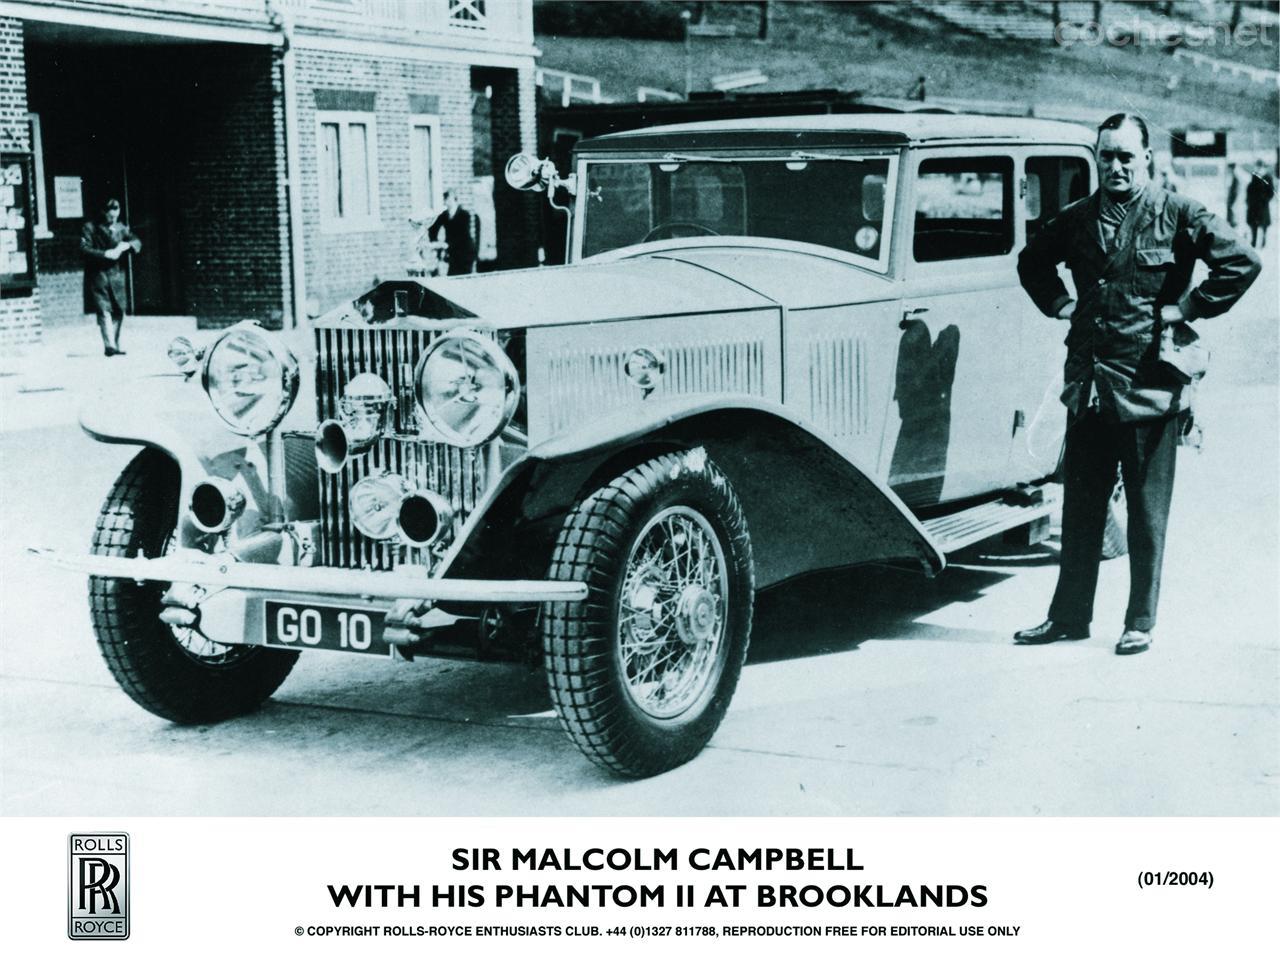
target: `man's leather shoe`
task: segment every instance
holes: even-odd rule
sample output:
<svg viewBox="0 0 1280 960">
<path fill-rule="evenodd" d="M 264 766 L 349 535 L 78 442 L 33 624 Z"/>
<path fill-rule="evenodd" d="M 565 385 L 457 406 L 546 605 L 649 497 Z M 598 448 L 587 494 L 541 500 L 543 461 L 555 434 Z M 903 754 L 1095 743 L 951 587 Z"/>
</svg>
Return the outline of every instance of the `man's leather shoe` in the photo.
<svg viewBox="0 0 1280 960">
<path fill-rule="evenodd" d="M 1115 647 L 1115 654 L 1120 655 L 1129 655 L 1144 652 L 1149 648 L 1153 641 L 1152 632 L 1134 629 L 1126 629 L 1121 636 Z"/>
<path fill-rule="evenodd" d="M 1088 628 L 1059 623 L 1049 619 L 1034 627 L 1019 631 L 1014 634 L 1014 639 L 1018 644 L 1027 645 L 1047 644 L 1067 640 L 1076 640 L 1087 639 L 1089 635 Z"/>
</svg>

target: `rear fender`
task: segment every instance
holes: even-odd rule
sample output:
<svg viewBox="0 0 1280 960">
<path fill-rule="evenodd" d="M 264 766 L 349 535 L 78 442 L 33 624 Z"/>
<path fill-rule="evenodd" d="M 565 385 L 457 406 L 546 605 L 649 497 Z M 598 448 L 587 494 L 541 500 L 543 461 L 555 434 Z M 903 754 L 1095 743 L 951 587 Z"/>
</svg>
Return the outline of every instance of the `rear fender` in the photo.
<svg viewBox="0 0 1280 960">
<path fill-rule="evenodd" d="M 733 485 L 744 508 L 754 548 L 758 586 L 767 586 L 808 571 L 892 559 L 918 560 L 930 575 L 941 570 L 946 561 L 909 510 L 873 473 L 848 458 L 827 439 L 778 404 L 734 398 L 733 407 L 705 399 L 691 403 L 688 397 L 644 404 L 644 408 L 613 415 L 539 445 L 510 468 L 455 555 L 450 575 L 543 575 L 550 558 L 550 550 L 563 519 L 577 501 L 622 472 L 663 452 L 703 447 Z"/>
</svg>

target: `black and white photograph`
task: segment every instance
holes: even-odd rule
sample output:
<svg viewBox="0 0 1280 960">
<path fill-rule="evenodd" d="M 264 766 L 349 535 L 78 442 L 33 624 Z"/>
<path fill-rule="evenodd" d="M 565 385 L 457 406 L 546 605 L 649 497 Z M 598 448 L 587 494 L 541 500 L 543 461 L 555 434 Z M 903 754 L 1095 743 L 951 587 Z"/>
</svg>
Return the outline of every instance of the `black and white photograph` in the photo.
<svg viewBox="0 0 1280 960">
<path fill-rule="evenodd" d="M 1273 228 L 1280 147 L 1280 5 L 1275 0 L 790 2 L 763 0 L 0 0 L 0 809 L 7 824 L 57 817 L 67 833 L 129 847 L 141 910 L 140 818 L 419 818 L 602 817 L 810 818 L 1246 818 L 1273 839 L 1280 805 L 1280 241 Z M 122 866 L 91 846 L 69 854 L 102 903 Z"/>
</svg>

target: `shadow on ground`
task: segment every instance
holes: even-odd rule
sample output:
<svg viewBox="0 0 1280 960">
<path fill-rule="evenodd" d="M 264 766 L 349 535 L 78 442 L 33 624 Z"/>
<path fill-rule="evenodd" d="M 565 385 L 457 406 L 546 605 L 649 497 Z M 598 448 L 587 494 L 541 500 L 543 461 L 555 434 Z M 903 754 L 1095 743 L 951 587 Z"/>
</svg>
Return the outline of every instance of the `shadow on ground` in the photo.
<svg viewBox="0 0 1280 960">
<path fill-rule="evenodd" d="M 884 566 L 868 566 L 810 575 L 758 593 L 751 651 L 747 663 L 764 663 L 855 650 L 868 639 L 936 639 L 946 632 L 918 622 L 919 618 L 946 605 L 970 601 L 1010 575 L 999 571 L 966 566 L 949 568 L 932 580 L 915 570 Z"/>
</svg>

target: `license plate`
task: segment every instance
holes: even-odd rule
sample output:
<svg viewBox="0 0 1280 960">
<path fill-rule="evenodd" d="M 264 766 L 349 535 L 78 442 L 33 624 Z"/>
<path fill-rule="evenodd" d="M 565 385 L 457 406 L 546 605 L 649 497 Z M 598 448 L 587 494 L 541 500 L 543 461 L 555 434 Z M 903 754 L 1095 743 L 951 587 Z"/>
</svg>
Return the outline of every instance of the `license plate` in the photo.
<svg viewBox="0 0 1280 960">
<path fill-rule="evenodd" d="M 319 649 L 390 656 L 390 645 L 383 639 L 385 618 L 382 611 L 311 604 L 303 605 L 265 601 L 264 624 L 266 646 L 294 649 Z"/>
</svg>

